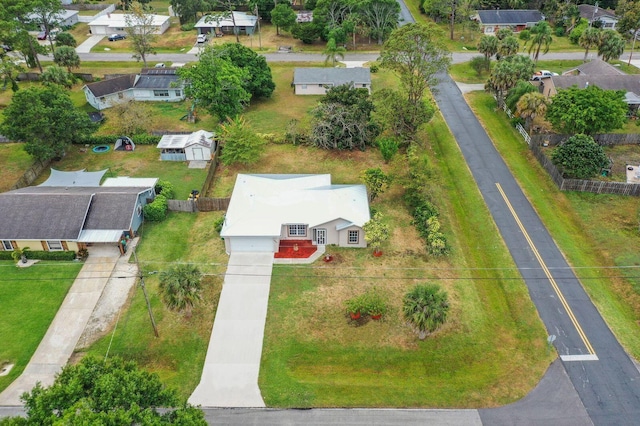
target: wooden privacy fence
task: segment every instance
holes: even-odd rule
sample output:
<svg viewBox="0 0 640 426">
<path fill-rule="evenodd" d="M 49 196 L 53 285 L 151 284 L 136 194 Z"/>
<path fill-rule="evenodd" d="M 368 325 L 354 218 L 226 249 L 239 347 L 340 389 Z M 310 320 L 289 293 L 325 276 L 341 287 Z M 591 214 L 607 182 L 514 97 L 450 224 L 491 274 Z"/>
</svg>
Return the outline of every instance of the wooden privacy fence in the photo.
<svg viewBox="0 0 640 426">
<path fill-rule="evenodd" d="M 168 209 L 171 211 L 192 212 L 205 211 L 217 211 L 226 210 L 229 204 L 230 198 L 200 198 L 195 201 L 191 200 L 167 200 L 168 204 Z"/>
</svg>

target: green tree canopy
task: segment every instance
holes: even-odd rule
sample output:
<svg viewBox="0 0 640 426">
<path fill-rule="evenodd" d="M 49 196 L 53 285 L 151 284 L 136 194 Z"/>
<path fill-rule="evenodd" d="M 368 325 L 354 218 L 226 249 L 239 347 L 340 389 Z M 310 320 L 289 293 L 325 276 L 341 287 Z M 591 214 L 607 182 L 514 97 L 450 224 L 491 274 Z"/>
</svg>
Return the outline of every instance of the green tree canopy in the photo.
<svg viewBox="0 0 640 426">
<path fill-rule="evenodd" d="M 323 53 L 325 56 L 325 65 L 329 63 L 334 67 L 339 58 L 344 60 L 344 55 L 347 49 L 342 46 L 337 46 L 335 38 L 330 38 L 327 42 L 325 49 Z"/>
<path fill-rule="evenodd" d="M 403 303 L 403 316 L 414 329 L 420 340 L 424 340 L 428 335 L 439 328 L 446 320 L 449 310 L 449 305 L 447 293 L 441 290 L 439 286 L 432 284 L 426 284 L 424 285 L 417 285 L 404 296 Z"/>
<path fill-rule="evenodd" d="M 528 81 L 521 80 L 516 83 L 516 85 L 508 91 L 505 102 L 511 111 L 515 111 L 517 103 L 519 100 L 525 93 L 538 92 L 538 88 L 529 83 Z"/>
<path fill-rule="evenodd" d="M 514 36 L 508 36 L 501 40 L 498 45 L 498 53 L 501 58 L 512 56 L 518 53 L 520 47 L 518 39 Z"/>
<path fill-rule="evenodd" d="M 529 92 L 520 97 L 516 105 L 516 116 L 524 118 L 527 130 L 531 133 L 533 121 L 537 116 L 543 116 L 546 111 L 547 107 L 550 102 L 548 98 L 544 94 L 536 92 Z"/>
<path fill-rule="evenodd" d="M 271 20 L 272 24 L 276 26 L 277 35 L 279 35 L 280 28 L 288 31 L 296 22 L 297 16 L 295 12 L 292 8 L 290 4 L 286 3 L 278 3 L 271 12 Z"/>
<path fill-rule="evenodd" d="M 61 32 L 56 36 L 55 45 L 56 47 L 65 46 L 76 47 L 77 43 L 77 42 L 71 33 L 67 32 Z"/>
<path fill-rule="evenodd" d="M 315 42 L 320 36 L 322 32 L 322 28 L 315 22 L 308 22 L 304 23 L 298 23 L 293 26 L 291 30 L 291 33 L 293 37 L 300 40 L 305 44 L 311 44 Z"/>
<path fill-rule="evenodd" d="M 484 88 L 492 93 L 496 96 L 499 108 L 504 105 L 504 98 L 508 91 L 515 87 L 519 81 L 528 81 L 533 73 L 534 65 L 529 57 L 522 55 L 516 55 L 499 60 L 491 72 L 490 78 Z"/>
<path fill-rule="evenodd" d="M 598 47 L 598 55 L 602 57 L 602 60 L 607 61 L 607 62 L 614 59 L 618 59 L 622 54 L 624 50 L 625 44 L 624 40 L 618 32 L 607 28 L 600 33 L 600 41 Z"/>
<path fill-rule="evenodd" d="M 592 85 L 583 90 L 576 87 L 560 90 L 552 99 L 552 103 L 548 107 L 545 117 L 557 132 L 568 134 L 576 134 L 580 133 L 591 134 L 606 132 L 620 128 L 624 125 L 628 109 L 628 105 L 624 102 L 625 92 L 621 91 L 604 90 Z"/>
<path fill-rule="evenodd" d="M 255 51 L 239 43 L 226 43 L 210 47 L 213 55 L 217 55 L 221 58 L 228 60 L 237 67 L 246 72 L 243 80 L 245 90 L 251 94 L 251 99 L 260 98 L 269 98 L 275 89 L 275 84 L 273 81 L 271 70 L 266 61 L 265 57 L 256 53 Z"/>
<path fill-rule="evenodd" d="M 226 123 L 221 125 L 220 139 L 222 143 L 222 152 L 220 158 L 221 162 L 225 165 L 230 165 L 236 163 L 240 163 L 246 165 L 253 164 L 259 160 L 264 150 L 265 141 L 248 127 L 244 118 L 240 117 L 233 119 L 228 119 Z"/>
<path fill-rule="evenodd" d="M 498 50 L 498 45 L 499 41 L 497 37 L 487 35 L 483 35 L 480 39 L 477 46 L 479 52 L 483 54 L 485 58 L 486 62 L 486 68 L 488 72 L 490 68 L 490 61 L 491 57 L 497 54 Z"/>
<path fill-rule="evenodd" d="M 445 71 L 448 67 L 450 62 L 450 54 L 446 46 L 442 43 L 443 33 L 435 24 L 421 24 L 411 23 L 394 30 L 384 45 L 381 54 L 381 65 L 394 71 L 399 75 L 402 87 L 407 95 L 409 102 L 413 105 L 418 105 L 422 100 L 425 90 L 436 82 L 435 75 L 439 72 Z"/>
<path fill-rule="evenodd" d="M 68 94 L 61 88 L 57 86 L 33 87 L 16 92 L 9 106 L 3 111 L 4 121 L 0 128 L 0 132 L 15 141 L 25 142 L 25 149 L 34 159 L 43 161 L 63 156 L 68 146 L 74 142 L 79 142 L 94 131 L 96 127 L 84 112 L 75 107 Z"/>
<path fill-rule="evenodd" d="M 631 34 L 629 35 L 637 34 L 640 29 L 640 2 L 631 0 L 619 0 L 616 10 L 617 16 L 621 17 L 617 25 L 617 30 L 623 34 Z M 635 46 L 635 44 L 637 37 L 633 37 L 631 52 L 629 58 L 629 64 L 630 64 Z"/>
<path fill-rule="evenodd" d="M 385 174 L 380 168 L 369 168 L 362 172 L 361 176 L 368 190 L 369 194 L 369 199 L 371 202 L 376 199 L 378 195 L 382 194 L 388 188 L 391 183 L 392 179 L 389 175 Z"/>
<path fill-rule="evenodd" d="M 75 77 L 70 72 L 59 66 L 48 66 L 40 76 L 40 80 L 46 85 L 54 84 L 70 89 L 73 85 L 75 81 Z"/>
<path fill-rule="evenodd" d="M 400 92 L 389 88 L 385 88 L 374 92 L 373 97 L 375 108 L 373 116 L 378 123 L 382 126 L 383 130 L 399 138 L 406 143 L 410 143 L 414 139 L 419 127 L 423 124 L 428 123 L 432 118 L 436 110 L 431 100 L 423 99 L 417 104 L 412 104 L 408 101 L 407 96 Z"/>
<path fill-rule="evenodd" d="M 177 72 L 185 85 L 185 95 L 195 101 L 198 106 L 206 108 L 212 115 L 216 116 L 222 121 L 229 117 L 234 118 L 240 114 L 251 98 L 251 94 L 246 88 L 249 72 L 245 69 L 239 68 L 228 59 L 222 57 L 211 46 L 207 46 L 204 51 L 200 54 L 198 63 L 192 66 L 180 68 Z"/>
<path fill-rule="evenodd" d="M 67 46 L 63 46 L 55 48 L 54 53 L 54 61 L 58 66 L 66 67 L 68 72 L 71 73 L 71 68 L 78 68 L 80 65 L 80 59 L 76 51 L 73 47 Z"/>
<path fill-rule="evenodd" d="M 45 389 L 39 382 L 29 393 L 23 394 L 22 399 L 25 404 L 26 418 L 13 418 L 9 420 L 15 425 L 143 425 L 169 425 L 173 424 L 206 425 L 203 412 L 195 407 L 180 403 L 174 391 L 164 387 L 156 374 L 151 374 L 137 367 L 135 363 L 117 358 L 111 358 L 105 361 L 89 356 L 76 365 L 68 365 L 57 375 L 53 384 Z M 167 407 L 161 415 L 155 407 Z"/>
<path fill-rule="evenodd" d="M 601 169 L 608 164 L 608 159 L 602 147 L 595 142 L 591 136 L 581 134 L 577 134 L 568 139 L 554 150 L 552 154 L 552 160 L 554 164 L 560 167 L 565 177 L 580 179 L 588 179 L 595 176 L 600 173 Z"/>
<path fill-rule="evenodd" d="M 377 41 L 380 46 L 389 35 L 398 25 L 400 10 L 400 4 L 395 0 L 364 0 L 358 4 L 358 14 L 360 18 L 369 30 L 369 35 Z"/>
<path fill-rule="evenodd" d="M 125 20 L 127 24 L 125 30 L 134 52 L 133 58 L 139 61 L 143 61 L 144 66 L 147 67 L 147 59 L 149 55 L 156 53 L 153 43 L 157 40 L 156 29 L 153 23 L 154 18 L 152 14 L 146 11 L 144 5 L 139 1 L 132 1 L 130 7 L 130 13 L 125 15 Z"/>
<path fill-rule="evenodd" d="M 390 236 L 389 226 L 384 222 L 382 213 L 376 212 L 370 220 L 363 225 L 364 237 L 367 244 L 377 252 L 379 251 L 381 246 Z"/>
<path fill-rule="evenodd" d="M 534 63 L 537 63 L 539 56 L 540 50 L 542 49 L 544 54 L 548 53 L 551 44 L 553 40 L 552 35 L 552 30 L 548 22 L 542 21 L 536 24 L 531 30 L 531 44 L 529 48 L 529 54 L 533 52 L 533 57 Z"/>
<path fill-rule="evenodd" d="M 601 34 L 601 30 L 594 27 L 590 27 L 585 29 L 579 39 L 579 45 L 585 49 L 584 61 L 586 62 L 588 57 L 588 53 L 590 49 L 599 46 Z"/>
</svg>

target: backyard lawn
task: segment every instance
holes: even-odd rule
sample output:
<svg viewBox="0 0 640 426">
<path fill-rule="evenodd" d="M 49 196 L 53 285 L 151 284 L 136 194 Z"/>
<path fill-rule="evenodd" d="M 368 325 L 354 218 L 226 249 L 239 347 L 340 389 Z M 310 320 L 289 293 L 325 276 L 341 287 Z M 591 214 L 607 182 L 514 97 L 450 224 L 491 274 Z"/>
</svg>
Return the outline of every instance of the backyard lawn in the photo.
<svg viewBox="0 0 640 426">
<path fill-rule="evenodd" d="M 545 172 L 539 165 L 519 135 L 502 112 L 496 113 L 496 102 L 490 95 L 480 92 L 474 92 L 466 96 L 503 157 L 559 246 L 571 264 L 586 290 L 606 321 L 622 344 L 636 359 L 640 358 L 640 334 L 638 328 L 640 317 L 640 282 L 635 271 L 640 262 L 637 248 L 640 243 L 640 234 L 638 230 L 638 199 L 634 197 L 559 191 Z M 637 158 L 637 148 L 632 148 L 629 157 Z"/>
<path fill-rule="evenodd" d="M 44 335 L 81 267 L 79 262 L 40 262 L 29 268 L 17 268 L 14 261 L 0 261 L 0 272 L 3 277 L 0 282 L 0 333 L 0 368 L 6 363 L 16 364 L 7 376 L 0 376 L 0 391 L 4 390 L 7 386 L 21 374 Z"/>
<path fill-rule="evenodd" d="M 5 192 L 11 189 L 11 188 L 31 165 L 32 161 L 31 157 L 24 150 L 24 145 L 20 143 L 0 143 L 0 170 L 2 170 L 0 182 L 0 192 Z"/>
</svg>

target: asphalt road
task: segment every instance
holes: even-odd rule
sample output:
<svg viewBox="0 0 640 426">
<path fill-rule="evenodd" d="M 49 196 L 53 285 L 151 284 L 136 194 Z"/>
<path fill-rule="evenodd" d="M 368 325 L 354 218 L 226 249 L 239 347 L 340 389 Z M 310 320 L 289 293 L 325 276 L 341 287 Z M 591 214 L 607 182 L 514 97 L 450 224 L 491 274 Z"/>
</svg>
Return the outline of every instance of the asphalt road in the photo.
<svg viewBox="0 0 640 426">
<path fill-rule="evenodd" d="M 436 101 L 460 148 L 499 230 L 527 285 L 532 299 L 550 335 L 557 336 L 554 344 L 563 361 L 562 362 L 594 425 L 636 425 L 640 423 L 640 373 L 613 335 L 592 303 L 533 208 L 525 196 L 484 130 L 466 103 L 459 89 L 447 74 L 442 74 L 437 88 Z"/>
</svg>

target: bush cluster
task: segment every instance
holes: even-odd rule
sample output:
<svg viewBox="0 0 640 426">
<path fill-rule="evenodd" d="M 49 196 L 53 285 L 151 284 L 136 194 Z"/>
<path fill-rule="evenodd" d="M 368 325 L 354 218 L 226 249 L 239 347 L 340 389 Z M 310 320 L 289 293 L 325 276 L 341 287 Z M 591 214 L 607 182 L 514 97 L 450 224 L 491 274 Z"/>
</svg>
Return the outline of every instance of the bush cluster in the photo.
<svg viewBox="0 0 640 426">
<path fill-rule="evenodd" d="M 415 153 L 414 147 L 410 147 L 407 152 L 407 157 L 410 170 L 409 172 L 410 176 L 408 181 L 405 185 L 405 199 L 410 209 L 413 219 L 412 223 L 418 231 L 421 237 L 425 240 L 428 252 L 433 255 L 444 255 L 449 253 L 449 247 L 445 236 L 440 230 L 441 225 L 438 218 L 439 214 L 436 206 L 429 200 L 429 196 L 427 192 L 429 175 L 428 174 L 427 168 Z"/>
<path fill-rule="evenodd" d="M 145 205 L 143 211 L 145 219 L 152 222 L 159 222 L 163 221 L 166 217 L 168 206 L 167 198 L 163 195 L 157 195 L 153 202 Z"/>
<path fill-rule="evenodd" d="M 180 27 L 181 30 L 184 31 L 190 31 L 194 30 L 195 26 L 195 24 L 193 23 L 189 23 L 185 24 L 182 24 Z"/>
<path fill-rule="evenodd" d="M 175 192 L 173 184 L 170 181 L 159 179 L 155 187 L 156 194 L 164 196 L 167 199 L 175 199 Z"/>
<path fill-rule="evenodd" d="M 69 261 L 73 261 L 76 257 L 76 253 L 73 251 L 33 251 L 29 250 L 24 253 L 28 259 L 50 260 Z M 12 251 L 0 251 L 0 260 L 13 260 L 12 255 Z"/>
<path fill-rule="evenodd" d="M 122 135 L 97 135 L 93 134 L 79 141 L 78 144 L 101 145 L 108 145 L 115 144 L 116 140 Z M 160 136 L 151 135 L 145 134 L 140 134 L 138 135 L 130 136 L 130 137 L 136 145 L 157 145 L 162 137 Z"/>
</svg>

